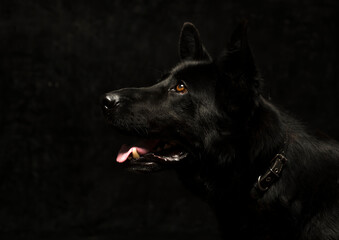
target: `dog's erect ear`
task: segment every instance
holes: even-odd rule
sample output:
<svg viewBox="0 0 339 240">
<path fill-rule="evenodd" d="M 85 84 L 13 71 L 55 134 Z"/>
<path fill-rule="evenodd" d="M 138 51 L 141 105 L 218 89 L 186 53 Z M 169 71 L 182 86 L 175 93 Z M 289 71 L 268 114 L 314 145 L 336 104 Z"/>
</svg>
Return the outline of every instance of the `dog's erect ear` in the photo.
<svg viewBox="0 0 339 240">
<path fill-rule="evenodd" d="M 248 47 L 247 32 L 248 24 L 246 20 L 243 20 L 243 21 L 239 23 L 237 27 L 233 32 L 231 36 L 230 41 L 228 45 L 228 50 L 232 51 L 233 50 L 245 49 Z"/>
<path fill-rule="evenodd" d="M 186 22 L 183 26 L 181 30 L 179 41 L 179 55 L 181 60 L 211 60 L 210 56 L 202 44 L 199 33 L 195 26 L 192 23 Z"/>
<path fill-rule="evenodd" d="M 247 38 L 247 21 L 242 21 L 237 27 L 233 33 L 227 47 L 227 52 L 218 59 L 216 63 L 220 73 L 220 79 L 217 83 L 217 88 L 220 95 L 220 99 L 226 100 L 225 104 L 227 105 L 228 112 L 241 116 L 245 119 L 244 115 L 251 113 L 261 93 L 261 79 L 254 62 Z"/>
<path fill-rule="evenodd" d="M 216 62 L 220 72 L 221 73 L 229 78 L 231 78 L 233 82 L 238 85 L 246 86 L 250 87 L 251 86 L 256 88 L 259 87 L 260 82 L 257 81 L 259 73 L 258 72 L 252 56 L 251 50 L 248 43 L 247 36 L 247 21 L 242 21 L 237 27 L 234 31 L 229 42 L 227 46 L 227 52 L 220 57 Z"/>
<path fill-rule="evenodd" d="M 247 34 L 248 25 L 247 20 L 243 20 L 237 27 L 234 31 L 227 46 L 228 53 L 228 57 L 233 64 L 231 65 L 232 69 L 228 69 L 235 74 L 246 75 L 251 78 L 255 76 L 257 73 L 256 67 L 253 58 L 251 50 L 248 43 Z"/>
</svg>

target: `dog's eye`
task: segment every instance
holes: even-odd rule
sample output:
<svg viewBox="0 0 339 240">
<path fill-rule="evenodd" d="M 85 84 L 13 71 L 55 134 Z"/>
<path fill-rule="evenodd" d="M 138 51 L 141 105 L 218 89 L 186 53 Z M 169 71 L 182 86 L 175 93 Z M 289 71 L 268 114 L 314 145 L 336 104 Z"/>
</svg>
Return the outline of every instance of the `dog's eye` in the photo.
<svg viewBox="0 0 339 240">
<path fill-rule="evenodd" d="M 187 91 L 186 86 L 182 83 L 178 83 L 175 88 L 175 91 L 179 93 L 186 93 Z"/>
</svg>

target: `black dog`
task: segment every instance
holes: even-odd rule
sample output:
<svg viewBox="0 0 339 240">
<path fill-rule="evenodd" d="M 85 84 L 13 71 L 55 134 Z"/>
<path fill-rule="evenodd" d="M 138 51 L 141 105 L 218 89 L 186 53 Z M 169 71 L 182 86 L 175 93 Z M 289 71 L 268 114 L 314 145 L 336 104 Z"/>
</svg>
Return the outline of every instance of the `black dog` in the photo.
<svg viewBox="0 0 339 240">
<path fill-rule="evenodd" d="M 190 23 L 185 23 L 181 32 L 179 47 L 181 62 L 163 77 L 160 82 L 150 87 L 122 89 L 107 93 L 102 100 L 104 112 L 108 120 L 118 129 L 128 134 L 140 137 L 140 142 L 130 146 L 124 145 L 118 154 L 117 161 L 123 163 L 132 170 L 149 172 L 167 168 L 175 168 L 185 185 L 208 201 L 215 211 L 224 237 L 228 239 L 339 239 L 339 145 L 333 140 L 312 134 L 296 121 L 278 109 L 262 96 L 262 81 L 254 63 L 246 38 L 246 23 L 240 24 L 231 37 L 227 50 L 221 57 L 212 60 L 202 44 L 197 29 Z"/>
</svg>

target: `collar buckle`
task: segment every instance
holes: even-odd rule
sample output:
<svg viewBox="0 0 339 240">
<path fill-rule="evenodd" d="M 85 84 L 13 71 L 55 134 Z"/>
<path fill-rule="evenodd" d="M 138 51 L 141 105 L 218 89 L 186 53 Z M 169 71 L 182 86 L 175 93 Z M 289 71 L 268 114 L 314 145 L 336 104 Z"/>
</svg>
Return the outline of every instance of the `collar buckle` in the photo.
<svg viewBox="0 0 339 240">
<path fill-rule="evenodd" d="M 283 168 L 287 161 L 287 159 L 283 154 L 285 153 L 283 152 L 279 154 L 278 154 L 272 159 L 270 168 L 267 170 L 265 174 L 259 176 L 257 181 L 254 186 L 255 190 L 256 190 L 257 194 L 254 194 L 252 190 L 252 195 L 254 195 L 254 198 L 258 198 L 258 194 L 261 193 L 262 194 L 268 190 L 273 184 L 273 183 L 279 179 L 281 173 Z"/>
</svg>

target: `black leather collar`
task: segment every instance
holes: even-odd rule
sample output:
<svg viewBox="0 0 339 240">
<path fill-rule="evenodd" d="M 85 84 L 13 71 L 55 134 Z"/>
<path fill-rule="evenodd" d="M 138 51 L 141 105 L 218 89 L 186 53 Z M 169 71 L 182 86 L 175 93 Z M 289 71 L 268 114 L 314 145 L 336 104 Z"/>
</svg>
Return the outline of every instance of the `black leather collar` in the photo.
<svg viewBox="0 0 339 240">
<path fill-rule="evenodd" d="M 259 176 L 257 181 L 254 185 L 251 191 L 251 194 L 252 198 L 257 199 L 261 197 L 273 184 L 273 183 L 277 181 L 281 175 L 281 173 L 287 161 L 287 158 L 283 155 L 286 153 L 282 152 L 278 154 L 271 160 L 271 164 L 269 168 L 264 174 Z"/>
</svg>

